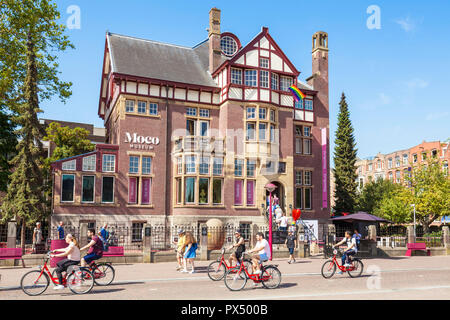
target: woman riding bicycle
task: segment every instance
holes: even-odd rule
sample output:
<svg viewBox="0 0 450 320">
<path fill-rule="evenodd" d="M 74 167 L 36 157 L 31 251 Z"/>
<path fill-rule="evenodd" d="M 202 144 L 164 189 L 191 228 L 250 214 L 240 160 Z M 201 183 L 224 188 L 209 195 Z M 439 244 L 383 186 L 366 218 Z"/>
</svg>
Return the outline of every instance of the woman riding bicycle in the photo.
<svg viewBox="0 0 450 320">
<path fill-rule="evenodd" d="M 68 245 L 68 247 L 61 249 L 56 249 L 52 251 L 51 257 L 68 257 L 62 260 L 57 263 L 57 267 L 56 272 L 60 284 L 54 287 L 55 290 L 60 290 L 65 288 L 62 284 L 63 281 L 62 272 L 67 270 L 70 266 L 78 265 L 80 262 L 80 250 L 76 238 L 70 234 L 68 234 L 65 239 L 65 240 Z M 63 252 L 59 254 L 53 254 L 59 252 Z"/>
<path fill-rule="evenodd" d="M 357 248 L 356 239 L 352 236 L 350 231 L 346 231 L 344 239 L 338 243 L 332 246 L 334 248 L 343 244 L 346 243 L 347 247 L 342 257 L 342 265 L 345 267 L 351 267 L 350 263 L 349 258 L 357 253 Z M 342 271 L 338 272 L 342 274 Z"/>
<path fill-rule="evenodd" d="M 235 252 L 231 254 L 229 258 L 229 263 L 231 267 L 234 260 L 238 266 L 240 264 L 239 262 L 243 252 L 245 252 L 245 241 L 241 234 L 240 230 L 236 230 L 235 234 L 235 238 L 236 242 L 230 247 L 226 250 L 230 250 L 234 248 L 235 248 Z"/>
</svg>

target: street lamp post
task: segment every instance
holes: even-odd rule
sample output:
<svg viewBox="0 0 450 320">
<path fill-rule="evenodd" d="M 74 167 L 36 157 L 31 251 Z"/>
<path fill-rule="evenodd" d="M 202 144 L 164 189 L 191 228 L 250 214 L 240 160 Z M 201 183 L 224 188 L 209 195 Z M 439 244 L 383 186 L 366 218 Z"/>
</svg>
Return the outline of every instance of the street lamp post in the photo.
<svg viewBox="0 0 450 320">
<path fill-rule="evenodd" d="M 272 261 L 272 254 L 273 250 L 272 243 L 272 226 L 273 222 L 272 215 L 272 192 L 277 188 L 274 184 L 270 183 L 265 186 L 265 188 L 268 192 L 269 190 L 269 237 L 270 255 L 269 260 Z"/>
<path fill-rule="evenodd" d="M 416 241 L 416 205 L 414 204 L 410 205 L 413 207 L 414 217 L 414 241 Z"/>
</svg>

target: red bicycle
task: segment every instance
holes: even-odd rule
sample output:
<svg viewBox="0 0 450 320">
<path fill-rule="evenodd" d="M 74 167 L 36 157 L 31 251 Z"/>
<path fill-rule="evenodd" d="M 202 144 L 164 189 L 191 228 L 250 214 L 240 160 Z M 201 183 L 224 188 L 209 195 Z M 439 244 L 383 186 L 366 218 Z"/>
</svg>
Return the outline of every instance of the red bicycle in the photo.
<svg viewBox="0 0 450 320">
<path fill-rule="evenodd" d="M 209 264 L 208 269 L 208 275 L 211 280 L 216 281 L 222 280 L 228 270 L 233 270 L 230 272 L 236 272 L 240 269 L 237 266 L 229 265 L 224 257 L 226 250 L 224 247 L 221 252 L 221 257 Z M 247 259 L 244 259 L 243 263 L 247 264 L 247 268 L 251 263 L 251 261 Z"/>
<path fill-rule="evenodd" d="M 271 289 L 275 289 L 280 285 L 281 281 L 281 273 L 277 267 L 277 265 L 269 265 L 265 266 L 260 262 L 260 267 L 261 273 L 257 274 L 249 273 L 247 265 L 243 263 L 244 261 L 244 255 L 248 255 L 247 253 L 243 253 L 241 259 L 241 263 L 240 267 L 237 271 L 230 269 L 226 272 L 224 280 L 226 286 L 229 290 L 234 291 L 238 291 L 244 288 L 248 280 L 248 279 L 253 280 L 254 283 L 262 283 L 265 288 Z"/>
<path fill-rule="evenodd" d="M 36 296 L 42 294 L 48 287 L 51 280 L 54 285 L 59 285 L 59 281 L 58 278 L 53 276 L 47 266 L 48 261 L 50 258 L 50 252 L 48 252 L 44 258 L 44 266 L 38 266 L 38 270 L 33 270 L 26 273 L 21 279 L 21 287 L 24 293 L 31 296 Z M 90 270 L 82 267 L 74 266 L 66 274 L 63 278 L 63 285 L 67 286 L 74 294 L 84 294 L 90 292 L 94 285 L 94 278 Z"/>
<path fill-rule="evenodd" d="M 93 275 L 95 284 L 101 286 L 106 286 L 112 283 L 115 277 L 115 271 L 111 264 L 103 262 L 97 264 L 95 263 L 97 262 L 93 261 L 89 264 L 88 268 L 89 270 Z M 52 277 L 56 277 L 56 268 L 52 273 Z M 87 277 L 90 275 L 86 275 Z"/>
<path fill-rule="evenodd" d="M 349 276 L 353 278 L 361 276 L 364 266 L 361 260 L 357 258 L 350 257 L 351 261 L 351 265 L 349 267 L 341 266 L 336 258 L 338 252 L 342 254 L 342 252 L 335 249 L 333 251 L 333 258 L 325 262 L 322 267 L 321 272 L 323 277 L 327 279 L 331 278 L 335 273 L 337 268 L 343 272 L 348 272 Z"/>
</svg>

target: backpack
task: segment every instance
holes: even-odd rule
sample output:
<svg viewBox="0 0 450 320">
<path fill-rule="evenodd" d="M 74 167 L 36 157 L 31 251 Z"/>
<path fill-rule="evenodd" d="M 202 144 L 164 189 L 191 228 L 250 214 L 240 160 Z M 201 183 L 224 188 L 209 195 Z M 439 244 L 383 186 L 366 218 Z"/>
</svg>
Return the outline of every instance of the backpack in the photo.
<svg viewBox="0 0 450 320">
<path fill-rule="evenodd" d="M 109 244 L 105 239 L 104 240 L 102 236 L 99 236 L 99 238 L 102 242 L 103 250 L 103 252 L 108 252 L 109 248 Z"/>
</svg>

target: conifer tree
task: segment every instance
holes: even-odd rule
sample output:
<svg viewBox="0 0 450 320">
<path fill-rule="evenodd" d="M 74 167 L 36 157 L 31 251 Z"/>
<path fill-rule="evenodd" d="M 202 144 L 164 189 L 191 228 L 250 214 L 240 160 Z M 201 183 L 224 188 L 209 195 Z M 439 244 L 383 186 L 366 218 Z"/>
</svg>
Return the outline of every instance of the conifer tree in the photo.
<svg viewBox="0 0 450 320">
<path fill-rule="evenodd" d="M 334 210 L 337 216 L 345 212 L 348 213 L 353 213 L 355 209 L 356 199 L 357 185 L 356 181 L 357 177 L 355 164 L 357 152 L 353 126 L 351 125 L 350 115 L 345 95 L 343 92 L 339 106 L 340 104 L 340 109 L 338 117 L 338 127 L 335 136 L 334 163 L 335 167 L 334 171 L 335 181 L 335 203 Z"/>
</svg>

